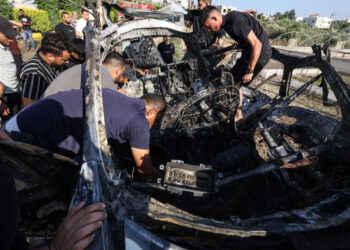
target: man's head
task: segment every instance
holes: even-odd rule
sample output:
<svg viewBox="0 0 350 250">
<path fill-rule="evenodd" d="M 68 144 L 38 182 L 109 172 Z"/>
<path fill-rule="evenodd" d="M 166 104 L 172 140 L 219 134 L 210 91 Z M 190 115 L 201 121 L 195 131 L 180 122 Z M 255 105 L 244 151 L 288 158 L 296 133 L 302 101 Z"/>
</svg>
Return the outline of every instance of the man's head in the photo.
<svg viewBox="0 0 350 250">
<path fill-rule="evenodd" d="M 169 37 L 165 37 L 164 40 L 165 44 L 168 44 L 166 45 L 170 44 L 170 38 Z"/>
<path fill-rule="evenodd" d="M 70 17 L 69 13 L 65 12 L 62 12 L 61 15 L 62 22 L 66 25 L 70 25 L 72 21 L 71 17 Z"/>
<path fill-rule="evenodd" d="M 53 67 L 58 68 L 62 66 L 66 63 L 68 62 L 70 56 L 69 47 L 68 43 L 58 34 L 47 34 L 43 39 L 41 43 L 41 51 L 47 60 L 48 64 Z"/>
<path fill-rule="evenodd" d="M 19 9 L 19 13 L 21 17 L 22 16 L 26 14 L 25 13 L 23 9 Z"/>
<path fill-rule="evenodd" d="M 89 19 L 89 15 L 90 15 L 88 11 L 86 9 L 82 9 L 81 11 L 81 15 L 84 20 L 88 21 Z"/>
<path fill-rule="evenodd" d="M 78 19 L 79 16 L 77 11 L 73 11 L 72 14 L 72 18 Z"/>
<path fill-rule="evenodd" d="M 4 46 L 9 46 L 17 34 L 18 33 L 14 30 L 13 26 L 7 19 L 0 17 L 0 44 Z"/>
<path fill-rule="evenodd" d="M 83 40 L 78 38 L 74 38 L 70 43 L 70 48 L 71 56 L 75 59 L 80 61 L 84 61 L 85 59 L 84 45 L 84 41 Z"/>
<path fill-rule="evenodd" d="M 161 121 L 166 111 L 167 106 L 164 97 L 160 95 L 156 94 L 147 94 L 145 95 L 140 98 L 144 101 L 146 109 L 146 118 L 148 121 L 151 129 L 156 120 L 157 121 Z"/>
<path fill-rule="evenodd" d="M 211 5 L 211 0 L 198 0 L 198 9 L 201 10 L 202 10 L 206 7 Z"/>
<path fill-rule="evenodd" d="M 118 53 L 113 51 L 107 56 L 103 63 L 107 68 L 109 71 L 113 81 L 116 83 L 122 83 L 122 77 L 124 70 L 125 72 L 126 63 L 122 56 Z"/>
<path fill-rule="evenodd" d="M 220 30 L 222 23 L 223 17 L 221 13 L 213 6 L 206 6 L 201 12 L 201 23 L 210 31 L 217 32 Z"/>
</svg>

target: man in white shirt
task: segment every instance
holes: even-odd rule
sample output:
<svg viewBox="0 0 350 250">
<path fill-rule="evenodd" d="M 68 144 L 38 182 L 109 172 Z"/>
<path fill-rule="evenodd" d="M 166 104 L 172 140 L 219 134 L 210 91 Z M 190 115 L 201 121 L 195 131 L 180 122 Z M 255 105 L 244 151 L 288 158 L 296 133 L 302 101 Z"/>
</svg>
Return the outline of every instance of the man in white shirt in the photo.
<svg viewBox="0 0 350 250">
<path fill-rule="evenodd" d="M 5 88 L 4 94 L 1 97 L 0 103 L 5 103 L 8 107 L 9 112 L 10 110 L 10 116 L 18 112 L 20 108 L 20 96 L 18 93 L 19 89 L 19 85 L 17 75 L 17 70 L 15 62 L 11 52 L 9 46 L 17 34 L 17 33 L 13 28 L 13 26 L 7 19 L 0 17 L 0 83 L 2 83 Z M 0 114 L 3 121 L 9 117 L 5 117 Z"/>
<path fill-rule="evenodd" d="M 82 39 L 84 39 L 83 30 L 87 24 L 87 22 L 89 19 L 90 14 L 89 13 L 86 9 L 82 9 L 81 12 L 81 14 L 82 18 L 77 21 L 76 26 L 76 37 Z"/>
</svg>

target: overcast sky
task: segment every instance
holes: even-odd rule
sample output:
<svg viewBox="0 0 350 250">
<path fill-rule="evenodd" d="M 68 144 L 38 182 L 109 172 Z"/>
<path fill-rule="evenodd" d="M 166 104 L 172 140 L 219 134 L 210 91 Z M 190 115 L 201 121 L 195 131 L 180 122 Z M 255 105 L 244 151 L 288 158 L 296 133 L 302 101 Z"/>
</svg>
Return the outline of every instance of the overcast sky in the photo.
<svg viewBox="0 0 350 250">
<path fill-rule="evenodd" d="M 267 15 L 271 13 L 282 12 L 293 9 L 297 10 L 295 15 L 305 17 L 314 14 L 318 13 L 322 16 L 326 16 L 331 17 L 332 13 L 334 13 L 334 19 L 341 19 L 350 18 L 350 0 L 284 0 L 230 0 L 213 0 L 213 5 L 229 5 L 238 7 L 238 10 L 252 9 L 256 9 L 260 13 L 262 12 Z"/>
</svg>

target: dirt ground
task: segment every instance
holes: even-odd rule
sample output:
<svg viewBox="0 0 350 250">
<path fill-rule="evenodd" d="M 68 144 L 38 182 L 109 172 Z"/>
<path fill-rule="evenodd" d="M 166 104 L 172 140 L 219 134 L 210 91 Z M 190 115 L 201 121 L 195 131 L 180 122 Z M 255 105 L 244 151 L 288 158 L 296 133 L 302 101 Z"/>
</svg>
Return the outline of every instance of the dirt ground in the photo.
<svg viewBox="0 0 350 250">
<path fill-rule="evenodd" d="M 25 62 L 32 57 L 35 53 L 31 48 L 29 51 L 26 51 L 25 49 L 24 40 L 22 39 L 20 39 L 16 41 L 20 50 L 21 50 L 23 62 Z M 39 48 L 41 43 L 41 39 L 39 40 L 34 40 L 34 42 L 37 50 Z M 30 41 L 28 40 L 29 45 L 30 45 Z"/>
</svg>

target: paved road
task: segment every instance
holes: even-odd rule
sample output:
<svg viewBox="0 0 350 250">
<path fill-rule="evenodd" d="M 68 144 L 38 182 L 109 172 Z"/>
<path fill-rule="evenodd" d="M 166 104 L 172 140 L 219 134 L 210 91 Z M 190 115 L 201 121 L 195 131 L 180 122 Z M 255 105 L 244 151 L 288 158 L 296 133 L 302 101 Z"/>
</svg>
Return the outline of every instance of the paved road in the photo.
<svg viewBox="0 0 350 250">
<path fill-rule="evenodd" d="M 336 58 L 332 58 L 332 64 L 335 69 L 341 74 L 350 76 L 350 60 L 348 59 Z M 281 51 L 290 54 L 298 56 L 308 56 L 312 55 L 312 54 L 300 52 L 292 52 L 289 50 L 278 49 Z M 271 61 L 267 66 L 267 68 L 282 68 L 282 65 L 279 63 L 273 60 L 271 60 Z"/>
</svg>

